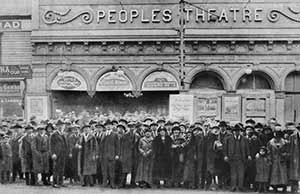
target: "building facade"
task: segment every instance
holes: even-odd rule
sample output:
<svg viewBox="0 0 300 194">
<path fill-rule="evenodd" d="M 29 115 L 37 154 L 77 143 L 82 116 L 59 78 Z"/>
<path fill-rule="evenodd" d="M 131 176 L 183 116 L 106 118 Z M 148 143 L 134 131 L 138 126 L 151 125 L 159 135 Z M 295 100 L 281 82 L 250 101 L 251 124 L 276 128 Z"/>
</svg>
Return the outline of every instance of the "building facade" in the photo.
<svg viewBox="0 0 300 194">
<path fill-rule="evenodd" d="M 3 0 L 0 9 L 0 118 L 14 117 L 15 118 L 24 118 L 25 114 L 25 106 L 26 80 L 31 77 L 32 72 L 31 67 L 32 54 L 31 39 L 31 6 L 30 2 L 23 0 Z"/>
<path fill-rule="evenodd" d="M 77 0 L 54 1 L 50 0 L 33 0 L 32 11 L 32 32 L 31 36 L 33 77 L 28 83 L 26 95 L 26 116 L 37 115 L 42 118 L 51 117 L 60 112 L 79 111 L 83 109 L 93 112 L 101 111 L 106 112 L 112 111 L 121 113 L 139 111 L 162 115 L 169 115 L 169 94 L 194 94 L 194 120 L 201 120 L 208 117 L 236 122 L 251 118 L 264 123 L 271 117 L 276 117 L 279 122 L 292 121 L 300 122 L 300 87 L 298 83 L 300 66 L 299 62 L 300 54 L 299 3 L 289 0 L 278 2 L 273 0 L 237 1 L 233 0 L 189 1 L 181 4 L 176 0 L 128 0 L 124 1 L 98 0 L 83 1 Z M 182 47 L 184 51 L 183 63 L 179 60 Z M 185 18 L 185 23 L 180 23 L 180 17 Z M 180 37 L 180 29 L 185 33 Z M 180 45 L 183 36 L 184 46 Z M 180 12 L 180 5 L 185 9 Z"/>
</svg>

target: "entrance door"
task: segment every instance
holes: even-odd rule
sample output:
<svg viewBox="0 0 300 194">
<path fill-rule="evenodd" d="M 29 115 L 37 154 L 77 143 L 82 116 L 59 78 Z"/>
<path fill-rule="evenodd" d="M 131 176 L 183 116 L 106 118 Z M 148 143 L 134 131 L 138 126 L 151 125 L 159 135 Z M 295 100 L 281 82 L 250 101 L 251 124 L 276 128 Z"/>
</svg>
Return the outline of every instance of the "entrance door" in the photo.
<svg viewBox="0 0 300 194">
<path fill-rule="evenodd" d="M 300 94 L 296 93 L 287 93 L 285 99 L 285 121 L 288 122 L 293 122 L 300 123 Z"/>
<path fill-rule="evenodd" d="M 240 90 L 236 93 L 238 93 L 242 95 L 242 122 L 245 122 L 246 120 L 251 118 L 257 122 L 266 123 L 269 119 L 270 118 L 275 116 L 275 94 L 273 90 Z"/>
</svg>

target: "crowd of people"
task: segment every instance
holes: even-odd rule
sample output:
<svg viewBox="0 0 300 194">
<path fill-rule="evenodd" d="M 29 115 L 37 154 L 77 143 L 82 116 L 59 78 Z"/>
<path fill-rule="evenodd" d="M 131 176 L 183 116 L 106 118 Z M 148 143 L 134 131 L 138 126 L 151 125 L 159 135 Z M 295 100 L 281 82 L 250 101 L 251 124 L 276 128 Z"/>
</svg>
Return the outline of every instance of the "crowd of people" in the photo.
<svg viewBox="0 0 300 194">
<path fill-rule="evenodd" d="M 129 187 L 152 188 L 178 188 L 212 190 L 248 191 L 269 192 L 287 192 L 287 186 L 291 187 L 291 193 L 298 193 L 298 183 L 300 176 L 300 127 L 294 123 L 287 123 L 283 126 L 277 123 L 274 117 L 266 124 L 257 123 L 251 119 L 247 120 L 244 124 L 240 123 L 233 125 L 224 121 L 197 122 L 192 124 L 182 121 L 172 121 L 167 119 L 148 117 L 141 119 L 90 117 L 87 113 L 78 119 L 74 118 L 60 117 L 54 120 L 37 121 L 33 116 L 28 123 L 21 120 L 2 120 L 0 128 L 0 161 L 1 183 L 5 184 L 23 180 L 26 185 L 51 185 L 56 188 L 66 187 L 66 183 L 87 186 L 101 185 L 101 187 L 122 188 Z"/>
</svg>

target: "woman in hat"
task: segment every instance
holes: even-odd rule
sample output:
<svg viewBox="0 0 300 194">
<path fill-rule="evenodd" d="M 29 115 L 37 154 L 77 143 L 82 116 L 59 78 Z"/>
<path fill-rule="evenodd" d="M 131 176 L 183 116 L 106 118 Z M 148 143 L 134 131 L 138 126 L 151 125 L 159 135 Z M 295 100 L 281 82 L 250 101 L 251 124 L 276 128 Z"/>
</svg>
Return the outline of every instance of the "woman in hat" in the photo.
<svg viewBox="0 0 300 194">
<path fill-rule="evenodd" d="M 170 184 L 172 160 L 171 159 L 171 151 L 172 139 L 167 135 L 167 131 L 164 127 L 158 129 L 158 136 L 155 137 L 153 141 L 154 162 L 153 167 L 153 178 L 154 184 L 156 184 L 159 188 L 160 186 L 160 181 L 164 181 L 164 186 L 169 186 Z"/>
<path fill-rule="evenodd" d="M 136 177 L 136 181 L 139 185 L 141 187 L 146 187 L 150 188 L 152 184 L 152 180 L 153 160 L 153 152 L 152 143 L 153 141 L 152 132 L 149 128 L 144 131 L 145 136 L 140 139 L 138 145 L 138 149 L 139 159 Z"/>
</svg>

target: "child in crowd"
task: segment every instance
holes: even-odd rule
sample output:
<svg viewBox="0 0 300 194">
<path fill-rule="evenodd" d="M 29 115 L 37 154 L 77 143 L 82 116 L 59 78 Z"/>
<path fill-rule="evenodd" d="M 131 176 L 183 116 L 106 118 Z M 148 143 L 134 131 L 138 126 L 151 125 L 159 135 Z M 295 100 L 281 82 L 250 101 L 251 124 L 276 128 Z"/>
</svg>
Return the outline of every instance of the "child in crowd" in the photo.
<svg viewBox="0 0 300 194">
<path fill-rule="evenodd" d="M 262 146 L 256 156 L 256 175 L 255 180 L 258 185 L 258 192 L 263 193 L 267 191 L 267 186 L 269 181 L 270 169 L 271 163 L 270 158 L 268 154 L 267 148 L 264 146 Z"/>
</svg>

